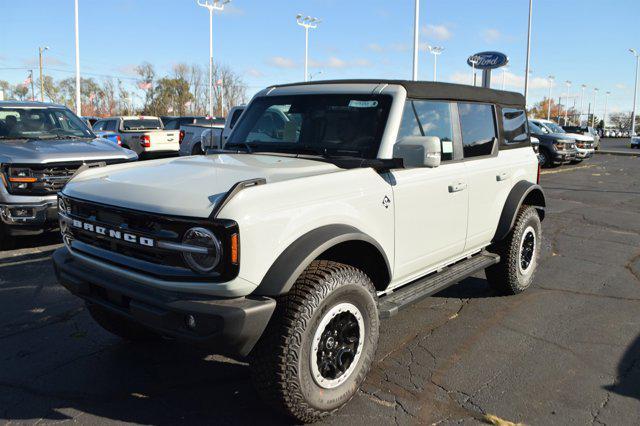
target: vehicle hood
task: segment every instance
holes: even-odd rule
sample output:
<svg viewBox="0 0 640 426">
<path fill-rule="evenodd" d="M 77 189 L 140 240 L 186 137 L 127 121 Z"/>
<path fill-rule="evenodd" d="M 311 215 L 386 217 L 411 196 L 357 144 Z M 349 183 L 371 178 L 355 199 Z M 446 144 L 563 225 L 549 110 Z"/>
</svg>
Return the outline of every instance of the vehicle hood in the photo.
<svg viewBox="0 0 640 426">
<path fill-rule="evenodd" d="M 575 133 L 566 133 L 567 136 L 581 142 L 594 142 L 594 140 L 593 136 Z"/>
<path fill-rule="evenodd" d="M 342 171 L 337 166 L 323 162 L 298 158 L 256 154 L 215 154 L 217 155 L 183 157 L 117 165 L 91 169 L 80 174 L 68 183 L 62 192 L 66 195 L 80 199 L 137 210 L 169 215 L 205 218 L 209 216 L 216 204 L 237 182 L 259 178 L 265 179 L 267 184 L 311 176 Z"/>
<path fill-rule="evenodd" d="M 564 139 L 566 140 L 570 140 L 575 143 L 575 139 L 571 134 L 565 133 L 549 133 L 547 134 L 536 134 L 535 137 L 542 141 L 547 140 L 551 141 Z"/>
<path fill-rule="evenodd" d="M 123 149 L 110 142 L 100 138 L 90 140 L 0 140 L 0 163 L 29 164 L 41 164 L 45 163 L 102 160 L 132 160 L 136 158 L 136 154 L 131 151 Z"/>
</svg>

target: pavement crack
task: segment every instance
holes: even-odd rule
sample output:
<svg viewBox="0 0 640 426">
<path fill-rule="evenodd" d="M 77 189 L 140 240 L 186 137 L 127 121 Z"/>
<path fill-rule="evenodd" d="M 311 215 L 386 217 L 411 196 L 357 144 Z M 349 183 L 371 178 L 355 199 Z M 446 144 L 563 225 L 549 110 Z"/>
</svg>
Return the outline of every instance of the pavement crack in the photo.
<svg viewBox="0 0 640 426">
<path fill-rule="evenodd" d="M 535 288 L 545 291 L 558 292 L 571 294 L 584 296 L 589 297 L 602 298 L 616 300 L 632 302 L 640 302 L 640 298 L 635 298 L 619 296 L 609 295 L 600 294 L 567 289 L 546 287 L 542 286 L 535 286 Z"/>
</svg>

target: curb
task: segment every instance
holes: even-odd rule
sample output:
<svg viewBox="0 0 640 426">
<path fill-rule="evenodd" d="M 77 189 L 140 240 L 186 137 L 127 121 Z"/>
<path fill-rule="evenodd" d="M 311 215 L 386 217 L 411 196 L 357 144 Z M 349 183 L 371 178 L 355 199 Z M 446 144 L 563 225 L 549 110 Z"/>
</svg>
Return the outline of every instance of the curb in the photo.
<svg viewBox="0 0 640 426">
<path fill-rule="evenodd" d="M 595 151 L 595 154 L 605 154 L 623 156 L 640 156 L 640 149 L 636 152 L 621 151 L 605 150 L 600 149 L 600 150 Z"/>
</svg>

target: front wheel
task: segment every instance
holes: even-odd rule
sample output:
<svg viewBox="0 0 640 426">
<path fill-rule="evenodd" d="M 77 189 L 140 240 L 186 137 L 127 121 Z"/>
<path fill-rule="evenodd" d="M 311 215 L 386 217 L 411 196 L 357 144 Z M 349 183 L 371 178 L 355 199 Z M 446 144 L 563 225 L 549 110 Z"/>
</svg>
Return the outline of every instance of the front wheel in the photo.
<svg viewBox="0 0 640 426">
<path fill-rule="evenodd" d="M 533 280 L 540 253 L 541 237 L 541 223 L 539 215 L 535 207 L 524 205 L 519 210 L 513 229 L 503 241 L 496 243 L 492 250 L 501 256 L 501 262 L 484 270 L 489 284 L 499 292 L 505 294 L 518 294 L 529 288 Z"/>
<path fill-rule="evenodd" d="M 370 279 L 361 271 L 348 265 L 327 261 L 314 261 L 300 276 L 288 294 L 279 300 L 275 313 L 264 335 L 251 356 L 251 365 L 254 384 L 259 392 L 266 401 L 299 421 L 306 422 L 316 421 L 334 412 L 347 403 L 355 394 L 369 371 L 377 346 L 379 331 L 379 324 L 376 293 Z"/>
</svg>

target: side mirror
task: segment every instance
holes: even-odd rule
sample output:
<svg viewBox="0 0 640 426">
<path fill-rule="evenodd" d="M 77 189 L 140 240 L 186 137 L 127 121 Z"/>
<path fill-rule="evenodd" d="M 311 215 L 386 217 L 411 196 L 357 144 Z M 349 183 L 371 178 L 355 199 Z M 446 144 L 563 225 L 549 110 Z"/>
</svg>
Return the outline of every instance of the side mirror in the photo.
<svg viewBox="0 0 640 426">
<path fill-rule="evenodd" d="M 404 163 L 405 167 L 426 167 L 433 168 L 438 167 L 441 163 L 441 143 L 440 138 L 429 136 L 410 136 L 400 139 L 394 146 L 394 158 L 402 158 Z"/>
</svg>

